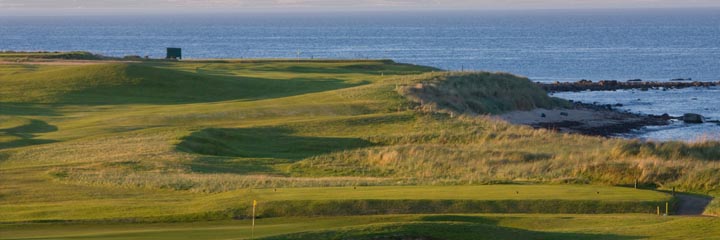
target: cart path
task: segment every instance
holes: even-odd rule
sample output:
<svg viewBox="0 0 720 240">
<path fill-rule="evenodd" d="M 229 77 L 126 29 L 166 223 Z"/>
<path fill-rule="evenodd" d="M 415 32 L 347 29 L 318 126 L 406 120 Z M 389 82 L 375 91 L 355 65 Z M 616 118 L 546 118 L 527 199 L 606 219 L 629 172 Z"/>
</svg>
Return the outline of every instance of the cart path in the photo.
<svg viewBox="0 0 720 240">
<path fill-rule="evenodd" d="M 702 215 L 705 209 L 713 199 L 710 197 L 705 197 L 692 195 L 680 194 L 675 195 L 679 201 L 679 205 L 677 211 L 677 215 Z"/>
</svg>

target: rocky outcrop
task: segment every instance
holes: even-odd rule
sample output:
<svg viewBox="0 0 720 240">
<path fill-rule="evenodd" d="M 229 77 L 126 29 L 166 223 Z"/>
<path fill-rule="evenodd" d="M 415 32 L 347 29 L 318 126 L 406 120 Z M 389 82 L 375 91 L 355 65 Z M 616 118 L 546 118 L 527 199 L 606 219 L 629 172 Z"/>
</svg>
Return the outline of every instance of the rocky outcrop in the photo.
<svg viewBox="0 0 720 240">
<path fill-rule="evenodd" d="M 626 89 L 639 89 L 643 90 L 654 89 L 675 89 L 691 87 L 703 87 L 720 86 L 720 82 L 680 82 L 676 81 L 668 82 L 654 82 L 652 81 L 644 82 L 638 79 L 622 82 L 615 80 L 602 80 L 598 82 L 594 82 L 589 80 L 582 80 L 575 82 L 563 82 L 545 83 L 537 82 L 538 86 L 539 86 L 548 92 L 557 92 L 580 91 L 590 90 L 593 91 L 608 91 Z"/>
<path fill-rule="evenodd" d="M 703 123 L 705 122 L 705 118 L 702 115 L 698 114 L 691 113 L 687 113 L 683 115 L 682 120 L 686 123 L 692 123 L 696 124 L 699 123 Z"/>
<path fill-rule="evenodd" d="M 531 111 L 516 111 L 500 115 L 501 118 L 511 123 L 527 125 L 537 128 L 549 129 L 565 133 L 575 133 L 598 136 L 613 137 L 622 134 L 628 133 L 646 126 L 657 126 L 669 124 L 670 115 L 650 115 L 638 114 L 622 111 L 614 110 L 603 105 L 586 104 L 575 102 L 573 106 L 569 108 L 553 109 L 535 109 Z"/>
</svg>

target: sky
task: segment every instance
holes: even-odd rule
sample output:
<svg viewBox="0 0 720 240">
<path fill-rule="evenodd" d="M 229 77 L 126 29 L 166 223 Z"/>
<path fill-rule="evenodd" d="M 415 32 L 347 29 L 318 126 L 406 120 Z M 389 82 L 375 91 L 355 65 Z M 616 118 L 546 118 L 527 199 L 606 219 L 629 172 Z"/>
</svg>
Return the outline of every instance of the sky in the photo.
<svg viewBox="0 0 720 240">
<path fill-rule="evenodd" d="M 431 10 L 436 9 L 532 9 L 583 9 L 606 8 L 691 8 L 720 7 L 720 0 L 0 0 L 0 11 L 25 10 L 57 10 L 75 11 L 104 9 L 127 10 L 155 10 L 172 8 L 189 10 L 210 9 L 239 10 L 324 10 L 350 10 L 357 9 L 361 10 L 402 9 L 408 10 L 417 9 Z"/>
</svg>

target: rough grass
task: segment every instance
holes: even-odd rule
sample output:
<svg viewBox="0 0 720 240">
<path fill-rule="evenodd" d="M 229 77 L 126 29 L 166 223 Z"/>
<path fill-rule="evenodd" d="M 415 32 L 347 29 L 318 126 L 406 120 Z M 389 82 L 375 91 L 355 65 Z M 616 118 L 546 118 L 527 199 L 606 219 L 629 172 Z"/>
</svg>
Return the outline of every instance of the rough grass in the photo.
<svg viewBox="0 0 720 240">
<path fill-rule="evenodd" d="M 400 93 L 420 104 L 425 108 L 432 111 L 441 111 L 471 114 L 496 114 L 516 110 L 531 110 L 537 108 L 556 108 L 569 106 L 568 101 L 549 97 L 546 92 L 538 87 L 528 79 L 505 73 L 498 73 L 479 72 L 475 73 L 455 73 L 433 74 L 422 76 L 412 84 L 407 83 L 399 89 Z"/>
<path fill-rule="evenodd" d="M 466 87 L 501 88 L 503 95 L 485 105 L 501 111 L 551 104 L 555 101 L 532 90 L 507 93 L 516 86 L 502 86 L 509 75 L 427 73 L 435 69 L 383 61 L 198 61 L 194 62 L 168 62 L 116 63 L 77 66 L 16 64 L 0 65 L 0 116 L 0 202 L 4 209 L 0 218 L 4 221 L 95 219 L 117 220 L 150 217 L 171 221 L 228 218 L 245 211 L 247 202 L 242 193 L 251 188 L 264 188 L 399 185 L 435 186 L 523 182 L 628 185 L 638 178 L 644 187 L 718 194 L 717 173 L 720 168 L 715 143 L 669 143 L 665 145 L 564 134 L 511 125 L 486 116 L 469 116 L 422 111 L 422 106 L 397 93 L 424 81 L 433 82 L 438 78 L 445 82 L 471 80 Z M 504 94 L 531 94 L 532 102 L 516 102 Z M 527 86 L 527 80 L 516 79 L 518 87 Z M 468 89 L 466 96 L 486 92 Z"/>
</svg>

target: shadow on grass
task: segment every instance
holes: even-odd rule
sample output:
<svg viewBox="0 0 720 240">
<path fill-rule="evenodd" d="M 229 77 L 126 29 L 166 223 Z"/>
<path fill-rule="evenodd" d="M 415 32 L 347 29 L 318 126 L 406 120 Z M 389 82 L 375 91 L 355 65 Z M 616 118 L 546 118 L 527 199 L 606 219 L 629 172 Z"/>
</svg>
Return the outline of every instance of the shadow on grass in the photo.
<svg viewBox="0 0 720 240">
<path fill-rule="evenodd" d="M 183 138 L 176 148 L 181 151 L 205 155 L 190 163 L 193 170 L 199 172 L 213 173 L 224 172 L 230 173 L 273 172 L 272 165 L 293 162 L 317 155 L 340 151 L 372 146 L 372 143 L 362 139 L 354 138 L 342 138 L 301 136 L 293 135 L 293 130 L 282 128 L 208 128 L 193 133 Z"/>
<path fill-rule="evenodd" d="M 496 220 L 484 217 L 470 216 L 459 216 L 448 215 L 444 216 L 427 216 L 417 222 L 380 224 L 376 224 L 335 230 L 299 233 L 263 238 L 262 239 L 376 239 L 388 240 L 413 239 L 433 240 L 438 239 L 456 240 L 505 239 L 639 239 L 643 237 L 611 234 L 579 233 L 563 232 L 536 231 L 519 228 L 500 226 Z"/>
<path fill-rule="evenodd" d="M 33 119 L 27 124 L 21 125 L 16 127 L 4 129 L 0 130 L 1 132 L 5 132 L 7 134 L 16 136 L 21 137 L 32 137 L 32 133 L 44 133 L 56 131 L 59 129 L 56 126 L 48 124 L 47 122 L 35 119 Z"/>
<path fill-rule="evenodd" d="M 19 103 L 6 103 L 0 102 L 0 115 L 15 116 L 21 115 L 28 116 L 61 116 L 56 111 L 52 110 L 50 106 L 44 106 L 35 104 Z"/>
<path fill-rule="evenodd" d="M 11 141 L 5 142 L 0 142 L 0 150 L 5 149 L 11 148 L 28 146 L 35 145 L 45 144 L 57 142 L 56 140 L 31 139 L 20 139 L 18 140 Z M 1 156 L 0 159 L 2 158 Z"/>
<path fill-rule="evenodd" d="M 0 137 L 4 136 L 11 136 L 13 140 L 7 141 L 0 141 L 0 149 L 19 147 L 33 145 L 57 142 L 54 140 L 38 139 L 34 139 L 36 133 L 44 133 L 57 131 L 58 129 L 56 126 L 48 124 L 49 123 L 40 120 L 32 119 L 29 123 L 11 128 L 4 129 L 0 129 Z"/>
</svg>

